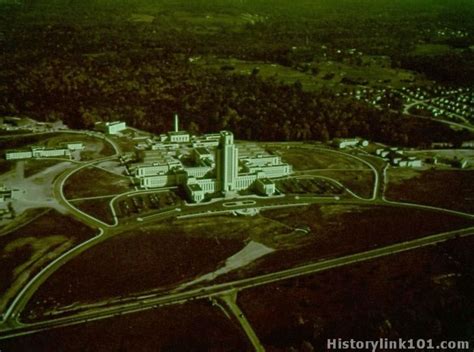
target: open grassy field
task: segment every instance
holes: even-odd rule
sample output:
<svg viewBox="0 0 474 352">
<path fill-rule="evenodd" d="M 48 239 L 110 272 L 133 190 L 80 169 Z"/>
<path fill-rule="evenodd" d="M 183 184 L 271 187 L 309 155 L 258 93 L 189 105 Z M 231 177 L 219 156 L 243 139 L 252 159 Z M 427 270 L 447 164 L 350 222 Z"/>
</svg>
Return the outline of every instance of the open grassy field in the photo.
<svg viewBox="0 0 474 352">
<path fill-rule="evenodd" d="M 19 214 L 13 219 L 6 222 L 0 228 L 0 237 L 10 232 L 15 230 L 21 226 L 25 225 L 50 210 L 46 208 L 31 208 L 27 209 Z"/>
<path fill-rule="evenodd" d="M 49 138 L 44 142 L 46 147 L 54 147 L 59 146 L 66 143 L 80 141 L 84 143 L 84 149 L 81 153 L 81 160 L 91 160 L 106 156 L 114 155 L 114 150 L 112 146 L 106 141 L 102 139 L 95 136 L 83 134 L 69 133 L 64 133 L 62 134 L 56 134 L 53 138 Z"/>
<path fill-rule="evenodd" d="M 435 341 L 446 340 L 469 340 L 469 327 L 473 324 L 474 302 L 472 298 L 474 257 L 474 239 L 467 238 L 448 242 L 439 246 L 433 246 L 327 271 L 316 274 L 243 291 L 239 295 L 238 302 L 266 348 L 270 351 L 321 351 L 326 350 L 327 338 L 335 338 L 363 340 L 375 340 L 379 338 L 431 338 Z"/>
<path fill-rule="evenodd" d="M 129 130 L 124 130 L 126 131 L 122 131 L 122 133 L 127 136 L 109 136 L 109 138 L 115 142 L 119 147 L 122 153 L 134 153 L 135 151 L 135 146 L 137 142 L 132 139 L 136 135 L 135 131 Z M 112 154 L 111 152 L 109 155 Z"/>
<path fill-rule="evenodd" d="M 417 80 L 424 83 L 424 78 L 411 71 L 400 69 L 393 69 L 388 65 L 378 65 L 373 63 L 364 65 L 352 65 L 347 63 L 332 61 L 321 61 L 309 63 L 313 66 L 317 68 L 319 72 L 315 75 L 310 72 L 303 72 L 298 69 L 277 64 L 260 61 L 249 61 L 232 58 L 219 58 L 212 56 L 208 56 L 194 62 L 203 68 L 216 69 L 220 69 L 223 67 L 234 67 L 230 72 L 248 75 L 252 74 L 254 69 L 258 69 L 258 75 L 264 78 L 272 78 L 287 84 L 293 84 L 297 81 L 301 83 L 304 90 L 309 91 L 319 91 L 325 89 L 330 89 L 337 92 L 352 86 L 341 83 L 342 78 L 347 78 L 358 81 L 367 81 L 366 87 L 375 87 L 385 85 L 388 83 L 395 88 L 400 88 L 405 85 L 407 80 L 410 81 Z M 360 60 L 371 61 L 369 57 L 364 57 Z"/>
<path fill-rule="evenodd" d="M 222 30 L 233 31 L 238 31 L 242 29 L 245 24 L 251 21 L 251 17 L 247 17 L 236 14 L 214 13 L 202 14 L 198 14 L 186 11 L 174 11 L 171 21 L 172 20 L 176 21 L 178 25 L 193 28 L 193 32 L 202 34 L 205 33 L 211 34 L 212 33 L 217 33 Z"/>
<path fill-rule="evenodd" d="M 8 172 L 12 170 L 15 166 L 15 162 L 10 161 L 2 159 L 0 159 L 0 175 Z"/>
<path fill-rule="evenodd" d="M 220 281 L 279 270 L 325 258 L 352 253 L 445 231 L 471 226 L 473 222 L 458 217 L 436 213 L 395 207 L 382 207 L 335 205 L 311 206 L 264 211 L 261 215 L 249 218 L 218 216 L 196 219 L 176 220 L 154 225 L 146 225 L 136 230 L 120 234 L 99 244 L 67 263 L 51 276 L 35 294 L 25 312 L 27 318 L 35 319 L 53 312 L 67 314 L 75 304 L 90 303 L 149 292 L 172 287 L 213 271 L 220 267 L 226 259 L 244 247 L 250 239 L 277 250 L 251 264 L 221 277 Z"/>
<path fill-rule="evenodd" d="M 170 287 L 192 279 L 199 275 L 214 271 L 229 257 L 242 249 L 249 237 L 258 238 L 271 237 L 272 232 L 288 232 L 285 226 L 257 218 L 253 222 L 240 218 L 222 216 L 209 218 L 183 220 L 145 226 L 131 232 L 122 233 L 99 244 L 67 263 L 52 275 L 39 289 L 30 302 L 28 310 L 36 316 L 42 315 L 45 311 L 79 302 L 92 302 Z"/>
<path fill-rule="evenodd" d="M 0 342 L 0 348 L 6 351 L 17 352 L 30 351 L 33 345 L 35 352 L 66 351 L 73 352 L 96 351 L 106 352 L 129 351 L 209 351 L 240 352 L 250 350 L 246 338 L 238 327 L 227 318 L 221 310 L 216 307 L 212 307 L 208 301 L 198 301 L 190 303 L 166 307 L 112 318 L 64 328 L 49 330 L 36 334 Z"/>
<path fill-rule="evenodd" d="M 30 160 L 26 160 L 24 163 L 24 177 L 27 178 L 34 175 L 39 173 L 57 164 L 62 161 L 55 160 L 41 159 L 32 159 Z"/>
<path fill-rule="evenodd" d="M 130 190 L 130 182 L 128 177 L 116 175 L 106 171 L 93 167 L 81 169 L 66 180 L 63 191 L 67 199 L 71 199 L 87 197 L 101 196 L 122 193 Z"/>
<path fill-rule="evenodd" d="M 112 198 L 108 197 L 107 198 L 103 198 L 87 200 L 83 200 L 77 201 L 73 203 L 74 207 L 75 207 L 97 219 L 108 224 L 113 224 L 113 216 L 109 205 Z"/>
<path fill-rule="evenodd" d="M 415 47 L 413 54 L 418 55 L 437 55 L 446 54 L 452 51 L 454 51 L 452 47 L 446 44 L 420 44 Z"/>
<path fill-rule="evenodd" d="M 283 269 L 325 258 L 329 258 L 358 252 L 429 235 L 474 225 L 473 222 L 459 217 L 432 212 L 396 207 L 384 207 L 345 205 L 329 205 L 323 206 L 313 205 L 308 207 L 288 208 L 261 212 L 262 216 L 293 229 L 300 228 L 309 230 L 305 235 L 293 236 L 273 236 L 273 242 L 267 242 L 271 247 L 280 249 L 260 259 L 252 265 L 230 274 L 223 279 L 244 277 L 258 273 L 265 273 Z M 284 237 L 285 243 L 277 242 Z"/>
<path fill-rule="evenodd" d="M 389 169 L 387 173 L 389 182 L 385 194 L 387 199 L 401 201 L 424 204 L 472 213 L 474 210 L 474 171 L 466 170 L 436 170 L 418 171 L 399 169 Z"/>
<path fill-rule="evenodd" d="M 40 145 L 46 139 L 56 135 L 56 133 L 50 133 L 46 134 L 30 135 L 25 136 L 21 135 L 22 136 L 11 136 L 11 138 L 0 139 L 0 149 L 4 150 L 9 149 L 18 149 L 26 147 L 32 145 Z"/>
<path fill-rule="evenodd" d="M 293 165 L 293 169 L 296 171 L 303 171 L 317 169 L 365 169 L 369 170 L 368 166 L 348 155 L 328 149 L 318 148 L 320 149 L 313 149 L 289 146 L 273 147 L 274 146 L 266 148 L 270 151 L 281 156 L 283 161 Z"/>
<path fill-rule="evenodd" d="M 6 305 L 31 277 L 49 262 L 76 244 L 93 235 L 93 230 L 71 218 L 52 210 L 42 213 L 34 220 L 21 227 L 0 236 L 0 312 L 4 309 Z"/>
<path fill-rule="evenodd" d="M 278 190 L 285 194 L 298 194 L 305 195 L 328 196 L 342 195 L 344 193 L 344 189 L 335 183 L 330 180 L 322 178 L 306 176 L 304 177 L 294 177 L 277 181 L 276 184 Z"/>
<path fill-rule="evenodd" d="M 326 177 L 336 180 L 357 195 L 364 198 L 370 198 L 372 195 L 374 183 L 374 174 L 370 169 L 365 170 L 351 171 L 342 171 L 327 169 L 328 170 L 323 169 L 321 170 L 317 170 L 311 171 L 311 175 Z"/>
</svg>

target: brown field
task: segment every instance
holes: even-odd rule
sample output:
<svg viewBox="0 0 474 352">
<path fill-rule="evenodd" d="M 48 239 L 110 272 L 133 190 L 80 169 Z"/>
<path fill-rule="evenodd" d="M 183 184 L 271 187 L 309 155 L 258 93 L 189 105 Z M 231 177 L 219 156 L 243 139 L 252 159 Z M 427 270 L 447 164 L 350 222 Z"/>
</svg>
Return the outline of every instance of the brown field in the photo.
<svg viewBox="0 0 474 352">
<path fill-rule="evenodd" d="M 114 222 L 111 210 L 109 204 L 112 199 L 108 197 L 106 198 L 87 200 L 83 200 L 72 203 L 74 207 L 75 207 L 97 219 L 108 224 L 113 224 Z"/>
<path fill-rule="evenodd" d="M 293 165 L 294 171 L 300 171 L 316 169 L 369 169 L 366 165 L 350 156 L 341 154 L 330 149 L 313 149 L 297 147 L 272 147 L 266 149 L 281 156 L 283 161 Z"/>
<path fill-rule="evenodd" d="M 15 162 L 9 161 L 8 160 L 0 159 L 0 175 L 3 174 L 4 174 L 12 170 L 15 166 Z"/>
<path fill-rule="evenodd" d="M 239 327 L 226 318 L 222 311 L 216 307 L 212 307 L 208 301 L 196 301 L 196 302 L 150 310 L 69 327 L 45 331 L 32 335 L 20 337 L 5 341 L 0 341 L 0 348 L 5 351 L 14 352 L 32 351 L 37 352 L 65 351 L 72 352 L 95 351 L 106 352 L 129 351 L 209 351 L 238 352 L 251 351 L 244 336 Z"/>
<path fill-rule="evenodd" d="M 19 214 L 13 219 L 8 221 L 2 226 L 0 228 L 0 237 L 6 234 L 19 228 L 34 220 L 49 210 L 45 208 L 30 208 L 32 209 L 27 209 Z"/>
<path fill-rule="evenodd" d="M 31 222 L 10 232 L 0 236 L 0 291 L 2 294 L 0 298 L 0 312 L 4 309 L 6 305 L 30 278 L 50 261 L 76 244 L 88 238 L 93 234 L 93 230 L 71 218 L 60 214 L 53 210 L 44 213 Z"/>
<path fill-rule="evenodd" d="M 250 230 L 256 223 L 249 223 L 239 218 L 215 217 L 211 219 L 192 219 L 145 226 L 131 232 L 120 234 L 93 247 L 64 265 L 49 278 L 34 295 L 27 310 L 35 316 L 42 315 L 44 311 L 78 302 L 92 302 L 154 290 L 168 288 L 214 270 L 229 257 L 244 247 L 244 241 L 248 239 Z M 267 234 L 265 227 L 259 229 L 252 235 L 256 238 Z M 268 230 L 276 226 L 269 222 Z M 225 226 L 226 232 L 222 232 L 222 226 Z"/>
<path fill-rule="evenodd" d="M 474 287 L 474 238 L 452 240 L 440 246 L 433 246 L 331 270 L 316 274 L 243 291 L 239 295 L 238 302 L 264 345 L 268 351 L 313 351 L 325 351 L 328 338 L 371 340 L 380 338 L 397 339 L 421 338 L 438 340 L 469 340 L 469 328 L 474 322 L 474 302 L 472 294 Z"/>
<path fill-rule="evenodd" d="M 116 175 L 100 169 L 91 167 L 80 170 L 67 179 L 64 186 L 64 193 L 67 199 L 72 199 L 86 197 L 102 196 L 122 193 L 130 190 L 130 182 L 128 178 Z"/>
<path fill-rule="evenodd" d="M 401 201 L 424 204 L 456 210 L 472 213 L 474 210 L 474 171 L 460 170 L 438 170 L 418 171 L 399 169 L 389 169 L 387 173 L 389 182 L 385 194 L 387 199 Z"/>
<path fill-rule="evenodd" d="M 231 278 L 238 278 L 280 270 L 310 262 L 320 259 L 341 256 L 429 235 L 474 225 L 473 222 L 456 216 L 405 208 L 393 207 L 347 206 L 342 205 L 324 206 L 312 205 L 305 209 L 300 207 L 266 211 L 262 215 L 291 228 L 306 228 L 310 230 L 308 234 L 296 236 L 273 236 L 271 241 L 267 241 L 267 245 L 281 249 L 259 260 L 253 265 L 218 279 L 222 281 Z"/>
</svg>

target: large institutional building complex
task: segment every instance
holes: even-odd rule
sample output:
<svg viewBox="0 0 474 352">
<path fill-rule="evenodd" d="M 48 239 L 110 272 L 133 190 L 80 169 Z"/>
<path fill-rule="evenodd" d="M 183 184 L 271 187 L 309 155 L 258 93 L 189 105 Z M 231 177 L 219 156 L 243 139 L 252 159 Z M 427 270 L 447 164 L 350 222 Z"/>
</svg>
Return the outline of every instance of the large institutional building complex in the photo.
<svg viewBox="0 0 474 352">
<path fill-rule="evenodd" d="M 6 160 L 16 160 L 36 158 L 52 158 L 56 157 L 58 158 L 71 157 L 71 152 L 78 150 L 82 150 L 84 147 L 82 142 L 72 142 L 58 147 L 52 148 L 48 148 L 41 146 L 32 146 L 27 149 L 15 150 L 10 150 L 6 151 L 5 156 Z"/>
<path fill-rule="evenodd" d="M 287 176 L 292 173 L 292 167 L 288 164 L 282 162 L 280 157 L 270 154 L 255 144 L 235 144 L 233 134 L 228 131 L 222 131 L 217 134 L 207 134 L 200 136 L 192 136 L 185 131 L 180 131 L 178 127 L 178 117 L 175 116 L 175 127 L 173 131 L 161 135 L 154 140 L 150 139 L 145 144 L 141 145 L 137 153 L 138 163 L 130 164 L 129 171 L 134 177 L 136 184 L 143 188 L 154 188 L 174 186 L 183 186 L 190 200 L 194 202 L 201 202 L 207 195 L 216 194 L 227 196 L 236 195 L 237 192 L 252 189 L 264 195 L 271 195 L 275 193 L 275 185 L 271 179 Z"/>
</svg>

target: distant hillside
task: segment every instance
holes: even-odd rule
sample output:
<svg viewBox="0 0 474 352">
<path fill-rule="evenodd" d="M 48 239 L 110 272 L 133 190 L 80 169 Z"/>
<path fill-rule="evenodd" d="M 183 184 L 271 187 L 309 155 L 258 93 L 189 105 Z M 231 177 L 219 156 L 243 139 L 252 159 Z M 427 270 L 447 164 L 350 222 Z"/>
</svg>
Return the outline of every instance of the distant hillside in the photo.
<svg viewBox="0 0 474 352">
<path fill-rule="evenodd" d="M 217 11 L 222 10 L 236 9 L 246 11 L 272 12 L 276 10 L 283 10 L 290 14 L 312 15 L 320 11 L 337 10 L 373 12 L 388 11 L 398 12 L 405 11 L 429 11 L 435 8 L 456 12 L 465 16 L 474 15 L 474 7 L 471 0 L 454 0 L 448 1 L 440 0 L 330 0 L 205 0 L 90 0 L 0 0 L 0 2 L 20 2 L 30 9 L 53 7 L 78 8 L 86 8 L 91 7 L 95 9 L 116 7 L 143 8 L 151 9 L 155 8 L 183 8 L 191 10 Z"/>
</svg>

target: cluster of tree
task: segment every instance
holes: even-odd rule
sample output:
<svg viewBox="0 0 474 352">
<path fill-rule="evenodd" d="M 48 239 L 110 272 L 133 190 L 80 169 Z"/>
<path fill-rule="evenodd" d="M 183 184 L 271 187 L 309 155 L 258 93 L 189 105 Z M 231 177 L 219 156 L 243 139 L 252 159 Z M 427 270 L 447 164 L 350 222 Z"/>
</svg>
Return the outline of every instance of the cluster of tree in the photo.
<svg viewBox="0 0 474 352">
<path fill-rule="evenodd" d="M 131 125 L 154 132 L 162 132 L 170 129 L 172 113 L 177 112 L 182 116 L 188 128 L 195 132 L 208 132 L 224 129 L 234 130 L 238 138 L 268 140 L 326 140 L 336 137 L 359 136 L 385 142 L 407 145 L 428 144 L 432 141 L 460 139 L 467 137 L 438 124 L 412 120 L 388 111 L 381 111 L 348 98 L 337 97 L 327 92 L 303 92 L 300 85 L 284 85 L 274 80 L 264 80 L 255 75 L 246 76 L 220 71 L 204 71 L 166 52 L 130 52 L 124 55 L 112 54 L 72 58 L 48 58 L 35 62 L 11 63 L 8 67 L 0 108 L 2 114 L 24 114 L 40 119 L 61 119 L 73 127 L 90 127 L 98 120 L 125 120 Z"/>
<path fill-rule="evenodd" d="M 468 50 L 461 52 L 452 52 L 440 55 L 406 55 L 401 58 L 401 66 L 405 68 L 424 73 L 430 78 L 434 80 L 448 84 L 455 85 L 471 86 L 474 82 L 474 51 Z"/>
<path fill-rule="evenodd" d="M 248 76 L 236 75 L 230 70 L 205 70 L 188 62 L 192 56 L 212 54 L 296 65 L 311 58 L 311 47 L 321 49 L 321 40 L 331 40 L 334 45 L 370 29 L 370 21 L 357 25 L 356 19 L 339 26 L 326 22 L 298 22 L 295 18 L 285 21 L 280 17 L 235 30 L 198 32 L 193 28 L 168 26 L 170 19 L 163 14 L 152 24 L 131 23 L 119 15 L 107 16 L 100 12 L 94 13 L 89 9 L 75 19 L 68 17 L 63 21 L 43 21 L 41 15 L 28 23 L 23 22 L 29 16 L 21 14 L 5 28 L 5 50 L 0 59 L 4 64 L 0 69 L 0 114 L 25 114 L 40 119 L 61 119 L 73 127 L 89 127 L 98 120 L 125 120 L 131 125 L 155 132 L 169 129 L 171 113 L 178 112 L 188 121 L 188 127 L 194 131 L 206 132 L 227 128 L 233 130 L 239 138 L 272 140 L 313 139 L 327 140 L 334 137 L 360 136 L 384 142 L 408 145 L 428 144 L 432 141 L 461 140 L 467 136 L 426 120 L 413 121 L 388 111 L 380 111 L 362 103 L 326 92 L 304 92 L 299 84 L 288 86 L 275 81 L 261 79 L 257 72 Z M 390 34 L 381 24 L 377 26 L 376 45 Z M 305 50 L 294 50 L 295 42 L 307 45 Z"/>
</svg>

